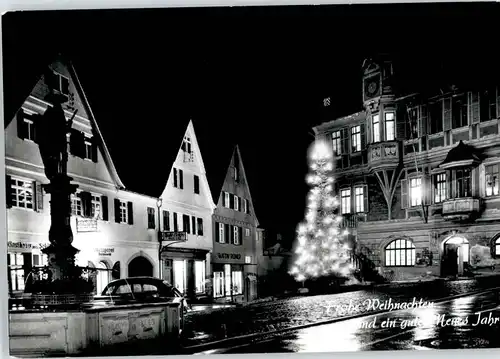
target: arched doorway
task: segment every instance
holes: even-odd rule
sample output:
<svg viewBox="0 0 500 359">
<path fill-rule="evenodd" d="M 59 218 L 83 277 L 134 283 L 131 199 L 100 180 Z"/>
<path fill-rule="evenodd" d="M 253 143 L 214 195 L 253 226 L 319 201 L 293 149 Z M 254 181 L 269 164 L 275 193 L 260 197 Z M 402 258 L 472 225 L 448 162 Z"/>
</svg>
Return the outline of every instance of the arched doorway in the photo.
<svg viewBox="0 0 500 359">
<path fill-rule="evenodd" d="M 469 263 L 469 259 L 470 253 L 469 243 L 467 239 L 461 236 L 451 236 L 443 242 L 442 273 L 445 276 L 449 276 L 462 275 L 464 272 L 464 267 Z"/>
<path fill-rule="evenodd" d="M 144 257 L 140 256 L 136 257 L 129 263 L 128 268 L 128 277 L 147 276 L 152 277 L 153 275 L 153 266 L 149 260 Z"/>
<path fill-rule="evenodd" d="M 98 263 L 97 268 L 97 293 L 101 293 L 109 282 L 109 273 L 110 271 L 107 264 L 102 261 Z"/>
</svg>

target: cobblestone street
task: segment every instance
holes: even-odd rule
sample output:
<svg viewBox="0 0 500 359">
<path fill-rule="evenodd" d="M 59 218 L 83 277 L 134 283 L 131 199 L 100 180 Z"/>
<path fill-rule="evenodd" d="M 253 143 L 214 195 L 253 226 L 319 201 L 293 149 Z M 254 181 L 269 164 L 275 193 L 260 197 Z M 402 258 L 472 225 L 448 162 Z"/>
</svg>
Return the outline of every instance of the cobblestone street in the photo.
<svg viewBox="0 0 500 359">
<path fill-rule="evenodd" d="M 186 320 L 184 340 L 183 345 L 188 346 L 248 334 L 261 333 L 338 318 L 343 316 L 358 314 L 368 311 L 363 303 L 368 299 L 378 299 L 382 302 L 390 299 L 394 302 L 406 302 L 416 300 L 435 300 L 446 297 L 486 289 L 500 285 L 500 280 L 498 276 L 488 276 L 471 280 L 445 281 L 441 280 L 415 283 L 383 285 L 364 290 L 337 294 L 295 297 L 239 307 L 225 308 L 188 313 Z M 354 306 L 345 311 L 350 304 Z"/>
</svg>

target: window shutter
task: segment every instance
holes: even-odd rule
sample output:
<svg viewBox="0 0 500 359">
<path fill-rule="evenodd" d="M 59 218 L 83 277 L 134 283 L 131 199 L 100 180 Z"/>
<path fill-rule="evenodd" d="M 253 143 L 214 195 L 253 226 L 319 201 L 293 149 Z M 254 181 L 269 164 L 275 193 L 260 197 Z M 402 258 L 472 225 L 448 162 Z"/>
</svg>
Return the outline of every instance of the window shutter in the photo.
<svg viewBox="0 0 500 359">
<path fill-rule="evenodd" d="M 170 212 L 168 211 L 164 211 L 164 220 L 163 224 L 164 228 L 165 231 L 169 231 L 171 230 L 170 223 Z"/>
<path fill-rule="evenodd" d="M 225 192 L 223 191 L 221 192 L 222 202 L 222 206 L 225 207 L 226 207 L 225 198 Z"/>
<path fill-rule="evenodd" d="M 239 245 L 242 245 L 243 239 L 243 227 L 238 227 L 238 233 Z"/>
<path fill-rule="evenodd" d="M 174 212 L 173 215 L 173 228 L 174 232 L 178 232 L 178 216 L 176 212 Z"/>
<path fill-rule="evenodd" d="M 367 140 L 366 142 L 366 137 L 365 124 L 361 124 L 360 127 L 361 146 L 362 151 L 366 146 Z"/>
<path fill-rule="evenodd" d="M 36 200 L 35 207 L 37 212 L 39 212 L 43 211 L 43 190 L 42 186 L 40 182 L 34 181 L 33 183 L 33 187 L 35 190 L 35 194 L 34 198 L 36 198 Z"/>
<path fill-rule="evenodd" d="M 82 204 L 82 208 L 83 216 L 86 217 L 90 217 L 92 216 L 91 209 L 91 203 L 92 197 L 90 192 L 87 192 L 83 191 L 79 193 L 79 197 L 81 198 Z"/>
<path fill-rule="evenodd" d="M 215 222 L 215 240 L 218 244 L 220 241 L 220 224 L 219 222 Z"/>
<path fill-rule="evenodd" d="M 17 127 L 18 137 L 22 139 L 25 139 L 27 136 L 25 129 L 26 127 L 24 124 L 24 112 L 21 108 L 17 113 Z"/>
<path fill-rule="evenodd" d="M 92 145 L 91 150 L 92 148 L 92 161 L 96 163 L 98 162 L 98 150 L 97 152 L 98 147 L 97 140 L 96 136 L 93 136 L 91 141 Z"/>
<path fill-rule="evenodd" d="M 419 137 L 422 137 L 427 135 L 427 125 L 428 121 L 427 110 L 427 105 L 421 105 L 419 108 Z"/>
<path fill-rule="evenodd" d="M 179 185 L 180 189 L 183 189 L 183 170 L 179 170 Z"/>
<path fill-rule="evenodd" d="M 173 182 L 174 187 L 178 188 L 176 187 L 178 187 L 177 174 L 177 169 L 175 168 L 173 168 L 173 180 L 174 184 Z"/>
<path fill-rule="evenodd" d="M 397 113 L 396 118 L 395 130 L 397 139 L 402 140 L 406 139 L 406 129 L 407 125 L 408 115 L 406 108 L 406 105 L 403 105 L 399 106 L 396 112 Z"/>
<path fill-rule="evenodd" d="M 242 198 L 240 197 L 238 197 L 238 209 L 239 211 L 243 211 L 242 206 Z"/>
<path fill-rule="evenodd" d="M 348 130 L 349 129 L 345 128 L 341 130 L 341 139 L 342 155 L 347 154 L 349 153 L 348 144 Z"/>
<path fill-rule="evenodd" d="M 478 123 L 480 119 L 480 101 L 479 94 L 476 90 L 472 92 L 471 91 L 469 96 L 470 98 L 469 111 L 469 115 L 471 123 Z M 486 97 L 485 100 L 487 100 Z"/>
<path fill-rule="evenodd" d="M 40 121 L 39 123 L 41 116 L 39 115 L 32 115 L 33 126 L 32 127 L 32 138 L 35 143 L 38 143 L 38 128 Z"/>
<path fill-rule="evenodd" d="M 203 220 L 202 218 L 198 218 L 197 221 L 197 225 L 198 235 L 203 236 Z"/>
<path fill-rule="evenodd" d="M 364 212 L 367 213 L 369 212 L 369 207 L 368 190 L 368 185 L 363 185 L 363 194 L 364 208 Z"/>
<path fill-rule="evenodd" d="M 119 199 L 115 198 L 114 201 L 114 207 L 115 221 L 116 223 L 120 223 L 121 221 L 120 205 L 121 203 Z"/>
<path fill-rule="evenodd" d="M 191 233 L 194 235 L 198 234 L 196 232 L 196 217 L 192 216 L 191 219 L 191 223 L 192 221 L 191 226 L 192 224 Z"/>
<path fill-rule="evenodd" d="M 11 176 L 7 175 L 6 176 L 6 180 L 5 184 L 6 188 L 6 202 L 7 208 L 11 208 L 12 206 L 12 201 L 11 186 L 12 188 L 11 180 Z"/>
<path fill-rule="evenodd" d="M 224 229 L 225 243 L 230 243 L 230 225 L 228 224 L 224 224 Z"/>
<path fill-rule="evenodd" d="M 422 182 L 423 196 L 422 200 L 424 205 L 430 205 L 431 203 L 431 198 L 432 186 L 430 174 L 424 173 L 422 177 Z"/>
<path fill-rule="evenodd" d="M 405 209 L 408 208 L 408 200 L 409 202 L 408 193 L 408 182 L 406 179 L 402 179 L 401 182 L 401 209 Z"/>
<path fill-rule="evenodd" d="M 127 204 L 128 220 L 128 224 L 132 225 L 134 223 L 133 218 L 133 203 L 129 201 Z"/>
<path fill-rule="evenodd" d="M 235 226 L 231 225 L 230 228 L 230 243 L 233 244 L 234 244 L 234 238 L 235 240 L 234 234 L 234 230 Z"/>
<path fill-rule="evenodd" d="M 452 126 L 452 122 L 451 103 L 451 98 L 447 98 L 442 101 L 444 101 L 443 106 L 443 113 L 444 131 L 446 131 L 451 130 Z"/>
<path fill-rule="evenodd" d="M 229 206 L 229 208 L 234 209 L 234 196 L 235 195 L 231 194 L 229 196 L 230 201 Z"/>
<path fill-rule="evenodd" d="M 108 197 L 106 196 L 101 196 L 101 204 L 102 220 L 104 221 L 108 221 L 109 219 L 108 199 Z"/>
</svg>

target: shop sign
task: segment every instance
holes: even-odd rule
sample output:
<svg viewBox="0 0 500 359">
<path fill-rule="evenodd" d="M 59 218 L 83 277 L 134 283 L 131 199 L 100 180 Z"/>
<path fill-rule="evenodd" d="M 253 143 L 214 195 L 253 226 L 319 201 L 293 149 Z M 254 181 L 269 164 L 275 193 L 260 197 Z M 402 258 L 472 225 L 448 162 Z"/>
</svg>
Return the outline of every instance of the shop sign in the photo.
<svg viewBox="0 0 500 359">
<path fill-rule="evenodd" d="M 185 232 L 161 231 L 163 232 L 160 232 L 161 240 L 164 241 L 179 241 L 179 242 L 183 241 L 187 241 L 187 233 Z"/>
<path fill-rule="evenodd" d="M 77 218 L 76 221 L 76 226 L 77 232 L 96 232 L 97 230 L 97 220 L 93 218 Z"/>
<path fill-rule="evenodd" d="M 98 253 L 99 256 L 111 256 L 114 252 L 114 248 L 94 248 L 94 251 Z"/>
<path fill-rule="evenodd" d="M 237 253 L 217 253 L 217 258 L 222 259 L 233 259 L 240 260 L 241 258 L 241 254 Z"/>
<path fill-rule="evenodd" d="M 32 243 L 20 242 L 16 242 L 8 241 L 8 248 L 30 249 L 34 249 L 39 250 L 44 248 L 48 245 L 45 243 Z"/>
</svg>

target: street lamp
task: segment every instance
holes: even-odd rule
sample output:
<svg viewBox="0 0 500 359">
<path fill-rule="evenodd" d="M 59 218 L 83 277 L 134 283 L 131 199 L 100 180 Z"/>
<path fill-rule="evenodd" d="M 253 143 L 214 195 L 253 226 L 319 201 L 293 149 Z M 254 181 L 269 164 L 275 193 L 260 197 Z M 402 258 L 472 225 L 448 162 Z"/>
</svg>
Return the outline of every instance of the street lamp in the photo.
<svg viewBox="0 0 500 359">
<path fill-rule="evenodd" d="M 161 248 L 162 237 L 161 230 L 161 221 L 160 216 L 161 212 L 160 210 L 162 206 L 162 198 L 158 198 L 157 202 L 158 216 L 158 239 L 159 245 L 158 249 L 159 269 L 159 275 L 161 279 L 162 277 L 162 269 Z"/>
</svg>

